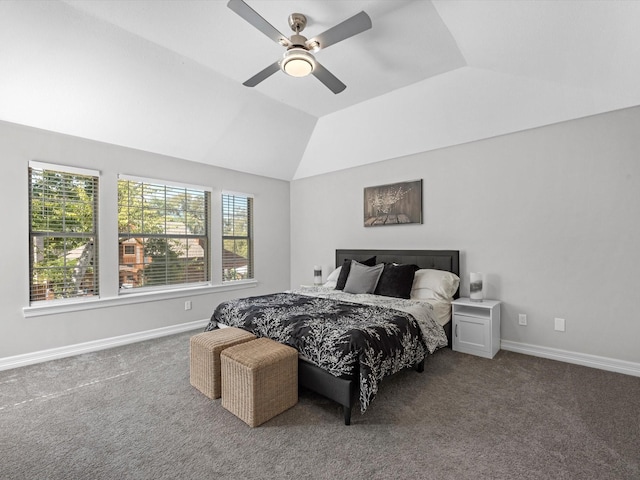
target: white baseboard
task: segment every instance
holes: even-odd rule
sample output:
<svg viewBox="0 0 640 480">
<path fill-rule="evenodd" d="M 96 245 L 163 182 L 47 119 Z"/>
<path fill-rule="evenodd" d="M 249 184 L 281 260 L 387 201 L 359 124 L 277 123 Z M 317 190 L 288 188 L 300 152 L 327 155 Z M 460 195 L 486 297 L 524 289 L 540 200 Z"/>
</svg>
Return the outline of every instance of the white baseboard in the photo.
<svg viewBox="0 0 640 480">
<path fill-rule="evenodd" d="M 587 354 L 527 344 L 516 342 L 501 340 L 501 348 L 505 350 L 560 361 L 615 372 L 640 377 L 640 363 L 627 361 Z"/>
<path fill-rule="evenodd" d="M 210 320 L 205 319 L 196 321 L 130 334 L 77 344 L 10 357 L 0 358 L 0 371 L 6 370 L 66 357 L 87 353 L 161 337 L 204 328 Z M 632 362 L 587 354 L 503 340 L 500 345 L 503 350 L 555 360 L 640 377 L 640 363 Z"/>
<path fill-rule="evenodd" d="M 15 356 L 0 358 L 0 371 L 6 370 L 66 357 L 92 352 L 165 336 L 171 335 L 201 328 L 204 329 L 210 320 L 206 319 L 146 331 L 77 344 Z"/>
</svg>

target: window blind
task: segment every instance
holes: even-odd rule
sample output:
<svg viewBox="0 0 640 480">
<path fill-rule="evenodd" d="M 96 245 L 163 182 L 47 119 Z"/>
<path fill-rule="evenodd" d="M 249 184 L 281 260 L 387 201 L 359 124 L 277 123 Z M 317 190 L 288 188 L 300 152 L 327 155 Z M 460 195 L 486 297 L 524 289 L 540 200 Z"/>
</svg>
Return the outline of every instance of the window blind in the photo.
<svg viewBox="0 0 640 480">
<path fill-rule="evenodd" d="M 119 273 L 120 291 L 145 287 L 161 287 L 208 282 L 210 278 L 209 257 L 209 215 L 210 193 L 203 188 L 165 184 L 149 180 L 134 180 L 121 177 L 118 182 Z"/>
<path fill-rule="evenodd" d="M 53 166 L 32 162 L 29 167 L 29 205 L 30 303 L 99 295 L 98 254 L 97 226 L 98 222 L 98 172 L 89 172 L 85 174 L 79 169 Z"/>
<path fill-rule="evenodd" d="M 222 273 L 223 281 L 230 281 L 254 278 L 252 226 L 253 208 L 253 198 L 247 195 L 223 193 L 222 198 L 223 241 L 222 264 Z"/>
</svg>

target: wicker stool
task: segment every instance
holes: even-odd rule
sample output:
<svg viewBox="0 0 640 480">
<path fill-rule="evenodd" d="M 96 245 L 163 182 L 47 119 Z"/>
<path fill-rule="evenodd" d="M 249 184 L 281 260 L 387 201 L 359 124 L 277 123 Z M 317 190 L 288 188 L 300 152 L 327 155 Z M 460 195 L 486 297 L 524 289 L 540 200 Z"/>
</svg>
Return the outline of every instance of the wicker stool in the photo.
<svg viewBox="0 0 640 480">
<path fill-rule="evenodd" d="M 220 354 L 223 349 L 256 339 L 255 335 L 239 328 L 229 327 L 202 333 L 190 337 L 190 383 L 208 397 L 214 399 L 221 397 L 221 381 Z"/>
<path fill-rule="evenodd" d="M 264 337 L 223 350 L 221 357 L 222 406 L 237 416 L 251 427 L 256 427 L 298 403 L 298 355 L 295 349 Z"/>
</svg>

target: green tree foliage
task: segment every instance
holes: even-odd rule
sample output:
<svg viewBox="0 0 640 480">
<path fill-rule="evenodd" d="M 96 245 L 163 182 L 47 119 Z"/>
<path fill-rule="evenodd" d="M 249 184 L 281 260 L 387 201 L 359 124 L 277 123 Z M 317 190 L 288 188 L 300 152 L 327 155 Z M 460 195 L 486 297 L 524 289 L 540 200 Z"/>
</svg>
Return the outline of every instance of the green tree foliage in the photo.
<svg viewBox="0 0 640 480">
<path fill-rule="evenodd" d="M 146 234 L 155 234 L 164 233 L 164 196 L 160 190 L 152 185 L 129 181 L 118 181 L 118 225 L 120 234 L 131 234 L 132 236 Z"/>
<path fill-rule="evenodd" d="M 161 238 L 152 238 L 146 240 L 144 244 L 145 254 L 151 257 L 152 261 L 144 268 L 144 285 L 148 286 L 163 285 L 170 283 L 178 284 L 186 282 L 186 274 L 184 266 L 184 261 L 181 261 L 177 252 L 180 246 L 169 240 Z"/>
<path fill-rule="evenodd" d="M 251 198 L 237 197 L 233 196 L 229 201 L 223 202 L 223 228 L 224 248 L 231 252 L 243 257 L 248 258 L 248 250 L 249 246 L 246 238 L 249 237 L 250 223 L 249 210 Z"/>
</svg>

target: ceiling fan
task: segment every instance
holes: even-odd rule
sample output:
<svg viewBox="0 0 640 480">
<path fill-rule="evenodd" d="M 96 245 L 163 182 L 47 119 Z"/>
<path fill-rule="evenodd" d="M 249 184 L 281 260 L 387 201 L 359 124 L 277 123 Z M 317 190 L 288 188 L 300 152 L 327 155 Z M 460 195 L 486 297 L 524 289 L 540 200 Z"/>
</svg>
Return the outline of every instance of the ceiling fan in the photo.
<svg viewBox="0 0 640 480">
<path fill-rule="evenodd" d="M 371 18 L 363 11 L 309 40 L 300 34 L 306 26 L 307 19 L 303 14 L 293 13 L 288 17 L 288 22 L 294 34 L 287 38 L 242 0 L 229 0 L 227 6 L 252 25 L 277 43 L 287 48 L 282 59 L 270 65 L 243 83 L 244 86 L 253 87 L 280 70 L 291 76 L 298 77 L 313 75 L 335 94 L 339 93 L 345 89 L 346 85 L 337 78 L 317 61 L 312 53 L 328 47 L 371 28 Z"/>
</svg>

